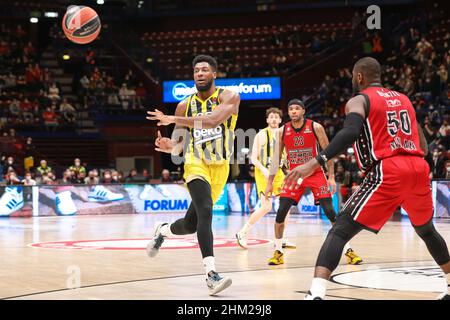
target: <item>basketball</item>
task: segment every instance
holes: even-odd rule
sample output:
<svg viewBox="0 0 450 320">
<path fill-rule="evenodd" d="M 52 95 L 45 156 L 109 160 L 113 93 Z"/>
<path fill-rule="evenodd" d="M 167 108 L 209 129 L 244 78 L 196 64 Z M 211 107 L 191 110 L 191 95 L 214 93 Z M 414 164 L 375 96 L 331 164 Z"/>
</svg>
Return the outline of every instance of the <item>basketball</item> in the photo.
<svg viewBox="0 0 450 320">
<path fill-rule="evenodd" d="M 100 32 L 101 26 L 100 20 L 96 11 L 89 7 L 83 6 L 70 6 L 66 12 L 63 18 L 62 22 L 62 26 L 65 36 L 71 41 L 78 44 L 86 44 L 91 42 L 96 39 Z"/>
</svg>

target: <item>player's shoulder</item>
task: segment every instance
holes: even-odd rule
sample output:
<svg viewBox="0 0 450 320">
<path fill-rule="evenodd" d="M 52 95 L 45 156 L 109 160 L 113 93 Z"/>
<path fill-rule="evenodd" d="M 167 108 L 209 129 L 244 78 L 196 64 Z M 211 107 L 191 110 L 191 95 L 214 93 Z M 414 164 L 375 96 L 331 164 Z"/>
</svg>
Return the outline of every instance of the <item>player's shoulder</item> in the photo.
<svg viewBox="0 0 450 320">
<path fill-rule="evenodd" d="M 240 94 L 236 92 L 225 88 L 220 88 L 221 92 L 219 93 L 219 97 L 223 100 L 224 98 L 229 99 L 240 99 Z"/>
</svg>

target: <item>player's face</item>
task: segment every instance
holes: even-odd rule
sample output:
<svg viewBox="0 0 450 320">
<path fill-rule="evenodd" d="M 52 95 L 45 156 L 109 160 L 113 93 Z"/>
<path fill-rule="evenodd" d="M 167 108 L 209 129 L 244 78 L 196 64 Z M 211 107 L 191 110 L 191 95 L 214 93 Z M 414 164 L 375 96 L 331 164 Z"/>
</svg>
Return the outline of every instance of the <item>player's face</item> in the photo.
<svg viewBox="0 0 450 320">
<path fill-rule="evenodd" d="M 298 121 L 302 119 L 305 112 L 304 108 L 303 107 L 299 105 L 293 104 L 288 107 L 288 112 L 289 116 L 292 121 Z"/>
<path fill-rule="evenodd" d="M 194 67 L 194 79 L 197 90 L 200 92 L 208 91 L 211 87 L 216 77 L 216 73 L 212 68 L 207 62 L 198 62 Z"/>
<path fill-rule="evenodd" d="M 277 113 L 270 113 L 267 118 L 266 121 L 270 128 L 278 128 L 281 122 L 281 118 L 279 114 Z"/>
</svg>

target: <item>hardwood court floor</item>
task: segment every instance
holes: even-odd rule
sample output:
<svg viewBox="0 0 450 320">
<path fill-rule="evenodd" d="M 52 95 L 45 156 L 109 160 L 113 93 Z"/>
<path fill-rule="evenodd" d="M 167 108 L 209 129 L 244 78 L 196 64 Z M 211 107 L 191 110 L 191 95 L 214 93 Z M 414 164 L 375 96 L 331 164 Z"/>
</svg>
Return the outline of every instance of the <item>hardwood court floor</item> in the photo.
<svg viewBox="0 0 450 320">
<path fill-rule="evenodd" d="M 313 216 L 301 215 L 292 216 L 285 232 L 290 241 L 297 243 L 297 250 L 287 249 L 285 253 L 285 264 L 281 266 L 268 266 L 267 261 L 273 253 L 273 228 L 274 216 L 268 216 L 260 221 L 253 229 L 250 237 L 252 245 L 247 251 L 237 247 L 234 240 L 235 233 L 243 224 L 247 216 L 237 215 L 215 215 L 213 222 L 216 245 L 215 252 L 217 269 L 220 273 L 233 278 L 233 285 L 217 297 L 208 297 L 199 248 L 195 248 L 195 235 L 168 240 L 156 258 L 148 258 L 144 249 L 155 221 L 174 221 L 182 214 L 158 214 L 153 215 L 121 215 L 19 218 L 0 219 L 0 256 L 2 262 L 0 276 L 0 298 L 5 299 L 235 299 L 303 299 L 305 291 L 309 289 L 317 254 L 330 226 L 327 221 Z M 363 230 L 350 244 L 364 258 L 364 265 L 350 266 L 342 259 L 328 290 L 328 299 L 434 299 L 441 290 L 444 282 L 440 271 L 407 220 L 389 221 L 378 236 Z M 450 245 L 450 220 L 436 220 L 436 227 Z"/>
</svg>

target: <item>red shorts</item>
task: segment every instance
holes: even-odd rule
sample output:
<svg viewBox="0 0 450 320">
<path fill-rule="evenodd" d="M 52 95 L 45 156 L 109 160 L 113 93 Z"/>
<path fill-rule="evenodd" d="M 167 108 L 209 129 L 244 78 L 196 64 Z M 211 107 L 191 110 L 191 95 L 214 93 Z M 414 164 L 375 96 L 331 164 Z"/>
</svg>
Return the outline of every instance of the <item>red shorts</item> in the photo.
<svg viewBox="0 0 450 320">
<path fill-rule="evenodd" d="M 366 176 L 363 182 L 353 195 L 348 199 L 342 209 L 342 213 L 350 215 L 354 221 L 360 224 L 364 228 L 377 233 L 389 219 L 397 208 L 401 206 L 407 212 L 413 226 L 422 226 L 431 220 L 433 216 L 433 206 L 428 163 L 422 158 L 414 156 L 399 155 L 394 157 L 384 159 L 374 166 Z"/>
<path fill-rule="evenodd" d="M 332 197 L 330 192 L 326 176 L 322 170 L 318 170 L 312 175 L 304 179 L 301 185 L 297 185 L 294 189 L 290 190 L 284 186 L 281 192 L 280 197 L 289 198 L 294 200 L 297 205 L 306 188 L 310 188 L 314 196 L 315 202 L 317 203 L 319 199 Z"/>
</svg>

